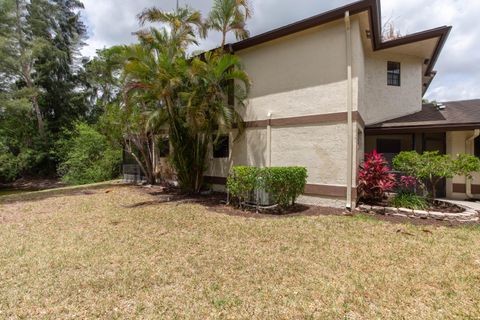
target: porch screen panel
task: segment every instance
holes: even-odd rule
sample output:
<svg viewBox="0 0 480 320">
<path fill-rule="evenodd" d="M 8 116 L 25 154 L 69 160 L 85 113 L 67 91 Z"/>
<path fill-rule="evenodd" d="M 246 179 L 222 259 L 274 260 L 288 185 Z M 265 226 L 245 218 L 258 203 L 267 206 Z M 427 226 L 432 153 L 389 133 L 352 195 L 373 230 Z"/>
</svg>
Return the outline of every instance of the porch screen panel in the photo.
<svg viewBox="0 0 480 320">
<path fill-rule="evenodd" d="M 382 153 L 387 161 L 391 163 L 393 159 L 397 154 L 401 152 L 401 140 L 399 139 L 377 139 L 377 152 Z"/>
</svg>

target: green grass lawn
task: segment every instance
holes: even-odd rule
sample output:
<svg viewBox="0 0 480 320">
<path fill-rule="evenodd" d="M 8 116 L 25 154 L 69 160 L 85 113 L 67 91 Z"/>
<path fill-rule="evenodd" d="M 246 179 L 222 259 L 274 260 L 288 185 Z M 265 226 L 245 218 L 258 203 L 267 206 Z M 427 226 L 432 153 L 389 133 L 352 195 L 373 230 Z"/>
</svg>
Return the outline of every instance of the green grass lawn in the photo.
<svg viewBox="0 0 480 320">
<path fill-rule="evenodd" d="M 0 202 L 0 318 L 47 319 L 89 318 L 216 319 L 480 319 L 480 228 L 419 227 L 382 222 L 363 217 L 318 216 L 270 218 L 247 218 L 216 213 L 196 204 L 157 204 L 132 208 L 128 205 L 156 199 L 138 188 L 114 186 L 93 189 L 87 194 L 75 189 L 59 194 L 43 192 L 30 200 Z"/>
</svg>

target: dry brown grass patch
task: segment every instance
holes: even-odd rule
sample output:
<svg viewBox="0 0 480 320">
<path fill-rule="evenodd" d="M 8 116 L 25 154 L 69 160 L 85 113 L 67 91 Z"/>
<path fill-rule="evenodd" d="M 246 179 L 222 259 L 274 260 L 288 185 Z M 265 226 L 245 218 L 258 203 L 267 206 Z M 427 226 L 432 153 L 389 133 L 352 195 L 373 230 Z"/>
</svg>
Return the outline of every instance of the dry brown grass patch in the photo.
<svg viewBox="0 0 480 320">
<path fill-rule="evenodd" d="M 0 318 L 111 318 L 262 319 L 340 319 L 400 319 L 480 318 L 480 278 L 480 228 L 421 227 L 384 223 L 365 217 L 312 216 L 270 219 L 257 219 L 214 213 L 197 204 L 157 204 L 135 207 L 135 203 L 150 202 L 158 199 L 133 187 L 109 187 L 85 194 L 44 197 L 36 200 L 0 204 L 0 216 L 6 217 L 0 227 Z"/>
</svg>

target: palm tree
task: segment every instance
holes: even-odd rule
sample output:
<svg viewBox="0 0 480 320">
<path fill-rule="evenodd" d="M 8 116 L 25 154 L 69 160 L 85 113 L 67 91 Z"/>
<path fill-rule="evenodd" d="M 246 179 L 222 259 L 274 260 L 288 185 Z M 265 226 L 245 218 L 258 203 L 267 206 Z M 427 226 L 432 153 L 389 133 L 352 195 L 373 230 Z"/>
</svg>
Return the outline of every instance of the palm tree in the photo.
<svg viewBox="0 0 480 320">
<path fill-rule="evenodd" d="M 158 29 L 152 28 L 138 32 L 140 43 L 128 48 L 128 60 L 124 68 L 125 89 L 127 106 L 133 103 L 142 106 L 153 106 L 147 126 L 153 132 L 166 123 L 168 127 L 170 141 L 173 147 L 171 159 L 176 171 L 178 181 L 183 189 L 190 192 L 199 192 L 203 182 L 203 177 L 207 164 L 207 152 L 210 145 L 215 142 L 221 134 L 236 128 L 242 129 L 242 119 L 230 102 L 229 96 L 235 98 L 238 106 L 242 106 L 250 86 L 248 76 L 243 70 L 239 58 L 233 55 L 209 52 L 194 58 L 187 57 L 186 49 L 188 45 L 196 43 L 196 29 L 201 29 L 203 25 L 199 13 L 186 8 L 182 8 L 173 13 L 166 13 L 154 8 L 146 10 L 139 15 L 140 22 L 162 22 L 168 24 L 169 28 Z"/>
<path fill-rule="evenodd" d="M 229 104 L 229 95 L 233 95 L 238 107 L 243 105 L 250 87 L 250 81 L 246 72 L 242 69 L 239 57 L 229 54 L 222 55 L 218 53 L 207 52 L 202 58 L 194 58 L 189 71 L 190 91 L 180 93 L 181 98 L 186 106 L 184 120 L 194 141 L 195 147 L 187 152 L 192 153 L 194 169 L 185 173 L 189 178 L 194 191 L 198 192 L 203 184 L 203 175 L 206 168 L 207 153 L 209 145 L 214 145 L 222 134 L 228 133 L 234 128 L 239 128 L 239 136 L 243 130 L 243 119 L 235 108 Z M 229 90 L 236 83 L 235 90 Z"/>
<path fill-rule="evenodd" d="M 142 30 L 136 33 L 140 36 L 140 40 L 147 41 L 153 32 L 159 32 L 163 34 L 164 38 L 168 38 L 170 35 L 171 40 L 175 40 L 178 42 L 171 45 L 177 45 L 183 52 L 189 45 L 193 44 L 198 45 L 197 34 L 201 37 L 206 36 L 206 27 L 202 19 L 201 13 L 188 7 L 182 7 L 173 12 L 166 12 L 154 7 L 143 10 L 138 16 L 139 21 L 142 26 L 147 22 L 167 24 L 170 29 L 168 31 L 164 28 L 160 31 L 153 29 L 149 31 Z"/>
<path fill-rule="evenodd" d="M 246 20 L 251 17 L 251 11 L 248 0 L 214 0 L 213 6 L 208 18 L 207 24 L 208 28 L 221 32 L 222 35 L 221 48 L 225 46 L 227 34 L 233 31 L 238 41 L 249 37 L 249 32 L 246 28 Z"/>
</svg>

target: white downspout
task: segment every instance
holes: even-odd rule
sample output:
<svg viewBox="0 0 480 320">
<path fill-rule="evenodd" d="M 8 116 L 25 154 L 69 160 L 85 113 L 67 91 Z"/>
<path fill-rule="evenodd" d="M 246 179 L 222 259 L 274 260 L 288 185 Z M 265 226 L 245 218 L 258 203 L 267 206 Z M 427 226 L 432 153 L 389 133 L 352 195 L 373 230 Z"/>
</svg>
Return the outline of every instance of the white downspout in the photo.
<svg viewBox="0 0 480 320">
<path fill-rule="evenodd" d="M 154 136 L 152 143 L 152 152 L 153 164 L 152 162 L 154 176 L 156 181 L 157 173 L 157 161 L 156 144 L 156 140 L 157 136 Z"/>
<path fill-rule="evenodd" d="M 468 154 L 474 154 L 472 146 L 473 146 L 473 142 L 479 135 L 480 137 L 480 129 L 475 129 L 472 136 L 466 139 L 465 144 L 465 153 Z M 465 176 L 466 194 L 467 198 L 473 198 L 473 195 L 471 190 L 472 180 Z"/>
<path fill-rule="evenodd" d="M 352 207 L 352 188 L 353 166 L 353 119 L 352 114 L 353 104 L 352 89 L 353 91 L 352 76 L 352 63 L 351 34 L 350 15 L 348 10 L 345 13 L 346 43 L 346 51 L 347 73 L 347 183 L 346 208 L 351 211 Z"/>
<path fill-rule="evenodd" d="M 271 167 L 271 160 L 272 151 L 271 153 L 272 145 L 272 134 L 271 136 L 272 131 L 271 124 L 272 112 L 269 112 L 267 115 L 268 120 L 267 127 L 267 158 L 266 165 L 267 167 Z"/>
</svg>

